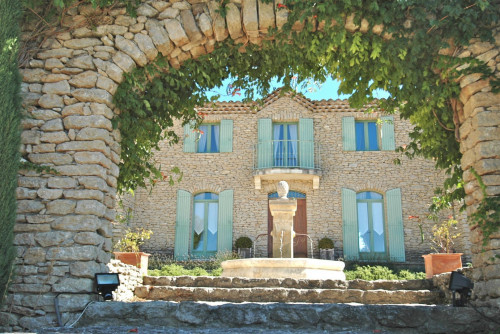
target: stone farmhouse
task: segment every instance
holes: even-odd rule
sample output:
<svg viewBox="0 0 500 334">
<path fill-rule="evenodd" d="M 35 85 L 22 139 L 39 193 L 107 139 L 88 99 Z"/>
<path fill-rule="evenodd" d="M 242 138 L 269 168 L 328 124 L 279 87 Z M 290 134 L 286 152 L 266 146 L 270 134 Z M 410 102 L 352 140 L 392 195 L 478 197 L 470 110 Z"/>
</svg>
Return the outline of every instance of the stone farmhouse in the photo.
<svg viewBox="0 0 500 334">
<path fill-rule="evenodd" d="M 410 123 L 396 115 L 384 115 L 369 105 L 361 109 L 354 109 L 344 100 L 312 101 L 299 94 L 282 94 L 278 89 L 263 100 L 262 104 L 234 102 L 220 102 L 214 105 L 197 108 L 204 117 L 204 123 L 197 129 L 177 123 L 173 130 L 183 139 L 176 145 L 163 143 L 155 158 L 165 172 L 178 166 L 183 174 L 182 180 L 171 187 L 166 181 L 156 183 L 152 190 L 139 189 L 127 204 L 133 211 L 132 227 L 144 227 L 153 230 L 153 236 L 144 246 L 147 251 L 172 255 L 177 259 L 209 257 L 220 251 L 231 251 L 237 238 L 245 235 L 256 241 L 256 257 L 271 257 L 272 241 L 268 235 L 272 229 L 272 217 L 268 208 L 269 198 L 277 197 L 276 184 L 281 180 L 287 181 L 290 187 L 289 197 L 297 198 L 298 207 L 294 220 L 295 237 L 294 257 L 318 257 L 318 241 L 325 236 L 334 240 L 336 258 L 347 260 L 424 264 L 421 255 L 431 252 L 428 240 L 432 222 L 422 218 L 426 241 L 422 242 L 418 222 L 408 216 L 426 217 L 436 187 L 442 185 L 444 177 L 442 172 L 436 170 L 432 161 L 417 159 L 410 160 L 395 152 L 395 148 L 409 143 Z M 464 253 L 466 258 L 470 257 L 469 229 L 463 218 L 460 227 L 462 238 L 455 245 L 455 251 Z M 395 158 L 401 158 L 402 165 L 394 165 Z"/>
</svg>

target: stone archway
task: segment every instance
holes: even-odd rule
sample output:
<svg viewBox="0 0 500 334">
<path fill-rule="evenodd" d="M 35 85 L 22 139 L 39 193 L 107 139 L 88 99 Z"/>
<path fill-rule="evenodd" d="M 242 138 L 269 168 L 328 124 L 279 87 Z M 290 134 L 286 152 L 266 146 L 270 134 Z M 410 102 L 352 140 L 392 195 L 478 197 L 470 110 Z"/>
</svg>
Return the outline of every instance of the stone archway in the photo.
<svg viewBox="0 0 500 334">
<path fill-rule="evenodd" d="M 137 18 L 128 17 L 123 7 L 104 11 L 87 6 L 72 9 L 61 25 L 69 29 L 44 42 L 44 49 L 36 55 L 22 71 L 23 77 L 24 103 L 32 118 L 23 120 L 22 151 L 35 164 L 52 164 L 58 175 L 22 172 L 19 178 L 18 199 L 18 218 L 15 243 L 19 250 L 18 275 L 11 289 L 9 303 L 15 311 L 9 314 L 9 325 L 27 328 L 39 327 L 55 322 L 53 298 L 59 292 L 85 293 L 93 290 L 93 274 L 103 270 L 110 259 L 112 229 L 120 152 L 120 133 L 112 128 L 111 120 L 118 111 L 112 103 L 112 98 L 125 73 L 149 63 L 159 54 L 167 57 L 171 66 L 177 67 L 184 61 L 213 51 L 217 42 L 228 38 L 258 44 L 269 26 L 282 26 L 286 20 L 286 12 L 276 10 L 279 0 L 273 5 L 254 0 L 233 0 L 228 5 L 225 19 L 218 12 L 219 1 L 173 1 L 149 1 L 139 6 Z M 460 116 L 463 159 L 462 164 L 465 171 L 467 202 L 470 212 L 481 198 L 479 186 L 470 172 L 471 166 L 482 176 L 490 194 L 500 193 L 500 133 L 500 95 L 491 93 L 488 82 L 480 79 L 479 75 L 471 75 L 461 79 L 463 111 Z M 478 296 L 488 304 L 500 306 L 500 290 L 499 264 L 488 259 L 499 252 L 500 233 L 493 236 L 485 254 L 480 252 L 480 233 L 473 231 L 475 276 Z M 500 29 L 496 27 L 495 34 L 497 43 L 493 45 L 473 41 L 467 52 L 487 62 L 498 76 L 500 69 Z M 62 311 L 79 311 L 90 298 L 84 294 L 61 300 Z M 90 20 L 100 23 L 94 30 L 85 25 Z M 358 30 L 348 19 L 345 25 Z"/>
</svg>

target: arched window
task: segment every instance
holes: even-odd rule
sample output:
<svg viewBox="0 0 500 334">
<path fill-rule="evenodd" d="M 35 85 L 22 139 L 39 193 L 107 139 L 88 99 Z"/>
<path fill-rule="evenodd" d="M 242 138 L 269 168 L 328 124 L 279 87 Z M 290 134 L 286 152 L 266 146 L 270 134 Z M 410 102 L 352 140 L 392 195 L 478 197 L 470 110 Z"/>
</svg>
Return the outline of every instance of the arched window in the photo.
<svg viewBox="0 0 500 334">
<path fill-rule="evenodd" d="M 290 190 L 287 196 L 289 198 L 301 199 L 305 199 L 306 198 L 306 194 L 299 192 L 291 190 Z M 269 199 L 275 199 L 279 198 L 278 193 L 276 192 L 272 193 L 271 192 L 268 196 Z"/>
<path fill-rule="evenodd" d="M 215 254 L 217 251 L 218 223 L 219 195 L 212 193 L 201 193 L 194 196 L 194 214 L 192 228 L 192 241 L 191 246 L 193 256 L 205 256 Z"/>
<path fill-rule="evenodd" d="M 385 224 L 384 221 L 384 200 L 382 195 L 375 192 L 362 192 L 356 194 L 357 215 L 359 248 L 359 253 L 362 258 L 365 256 L 369 258 L 377 257 L 385 254 L 386 250 Z"/>
</svg>

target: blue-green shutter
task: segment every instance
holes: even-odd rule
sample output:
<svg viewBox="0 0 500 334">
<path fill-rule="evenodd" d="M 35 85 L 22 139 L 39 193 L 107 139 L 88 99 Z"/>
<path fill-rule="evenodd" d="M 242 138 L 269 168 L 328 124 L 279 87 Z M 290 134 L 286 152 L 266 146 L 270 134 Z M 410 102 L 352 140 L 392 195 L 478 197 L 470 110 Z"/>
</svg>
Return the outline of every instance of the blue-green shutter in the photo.
<svg viewBox="0 0 500 334">
<path fill-rule="evenodd" d="M 258 168 L 267 168 L 272 167 L 273 156 L 272 147 L 272 123 L 271 119 L 259 119 L 258 124 L 258 147 L 257 152 L 258 158 Z"/>
<path fill-rule="evenodd" d="M 344 151 L 355 151 L 356 149 L 356 145 L 355 122 L 355 118 L 353 117 L 343 117 L 342 120 L 342 133 L 343 147 Z"/>
<path fill-rule="evenodd" d="M 183 148 L 184 152 L 191 153 L 197 152 L 196 151 L 196 132 L 192 131 L 194 130 L 194 128 L 192 121 L 191 123 L 184 125 L 184 135 Z"/>
<path fill-rule="evenodd" d="M 394 151 L 395 149 L 394 123 L 394 117 L 392 116 L 385 116 L 381 117 L 382 124 L 381 125 L 381 132 L 382 150 L 389 150 Z"/>
<path fill-rule="evenodd" d="M 220 152 L 232 152 L 233 148 L 233 120 L 221 120 L 220 127 Z"/>
<path fill-rule="evenodd" d="M 192 195 L 188 192 L 184 190 L 178 190 L 177 195 L 176 223 L 175 232 L 175 239 L 174 256 L 176 260 L 186 260 L 189 256 L 189 247 L 190 225 L 191 216 L 192 200 Z"/>
<path fill-rule="evenodd" d="M 342 210 L 343 232 L 343 238 L 344 260 L 355 260 L 359 259 L 358 232 L 357 212 L 356 197 L 356 192 L 350 189 L 342 188 Z"/>
<path fill-rule="evenodd" d="M 387 209 L 388 227 L 390 261 L 405 262 L 404 232 L 403 227 L 403 223 L 401 201 L 401 192 L 399 188 L 393 189 L 386 192 Z"/>
<path fill-rule="evenodd" d="M 314 140 L 313 119 L 305 119 L 299 119 L 299 150 L 300 168 L 314 168 Z"/>
<path fill-rule="evenodd" d="M 232 252 L 233 222 L 233 190 L 224 190 L 219 195 L 219 203 L 218 226 L 218 239 L 217 248 L 218 252 Z"/>
</svg>

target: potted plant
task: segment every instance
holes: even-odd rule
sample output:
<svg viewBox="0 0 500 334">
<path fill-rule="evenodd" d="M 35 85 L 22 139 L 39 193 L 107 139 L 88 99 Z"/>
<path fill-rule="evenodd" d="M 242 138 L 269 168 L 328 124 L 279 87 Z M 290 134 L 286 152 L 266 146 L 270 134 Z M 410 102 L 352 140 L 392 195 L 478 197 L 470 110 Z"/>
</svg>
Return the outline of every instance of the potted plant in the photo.
<svg viewBox="0 0 500 334">
<path fill-rule="evenodd" d="M 147 275 L 149 253 L 140 252 L 140 247 L 146 240 L 150 239 L 152 232 L 151 230 L 147 230 L 143 228 L 137 228 L 134 230 L 128 229 L 123 237 L 116 243 L 114 247 L 117 250 L 114 253 L 116 259 L 126 264 L 134 265 L 140 269 L 142 275 Z"/>
<path fill-rule="evenodd" d="M 237 250 L 238 254 L 240 258 L 251 258 L 253 242 L 252 241 L 249 237 L 243 236 L 244 237 L 239 237 L 235 242 L 235 247 Z"/>
<path fill-rule="evenodd" d="M 320 259 L 329 260 L 334 260 L 334 244 L 332 240 L 332 239 L 325 237 L 320 240 L 318 245 L 319 247 L 320 255 Z"/>
<path fill-rule="evenodd" d="M 459 237 L 460 233 L 456 232 L 458 222 L 451 215 L 448 219 L 440 224 L 435 224 L 432 228 L 431 247 L 436 253 L 427 254 L 423 256 L 425 264 L 426 277 L 430 279 L 434 275 L 446 272 L 450 272 L 463 267 L 461 257 L 463 253 L 454 253 L 452 248 L 455 239 Z"/>
</svg>

